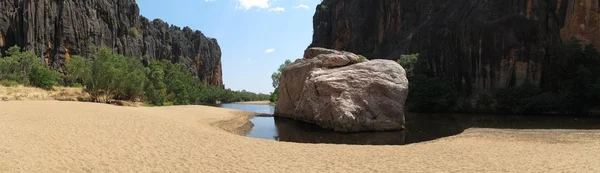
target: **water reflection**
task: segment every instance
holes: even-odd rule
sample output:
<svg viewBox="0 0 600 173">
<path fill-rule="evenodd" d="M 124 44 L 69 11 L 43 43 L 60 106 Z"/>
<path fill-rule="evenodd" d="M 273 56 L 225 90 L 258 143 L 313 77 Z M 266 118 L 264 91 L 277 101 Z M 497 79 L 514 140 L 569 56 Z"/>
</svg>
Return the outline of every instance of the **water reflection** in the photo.
<svg viewBox="0 0 600 173">
<path fill-rule="evenodd" d="M 300 122 L 286 118 L 276 117 L 274 119 L 277 132 L 277 136 L 278 140 L 283 141 L 309 143 L 322 143 L 345 144 L 378 145 L 399 145 L 430 140 L 436 139 L 445 136 L 450 136 L 460 133 L 465 129 L 451 116 L 411 116 L 411 118 L 407 118 L 406 130 L 400 131 L 376 132 L 344 133 L 323 129 L 315 125 Z M 255 126 L 263 126 L 260 124 L 255 124 Z"/>
<path fill-rule="evenodd" d="M 381 132 L 342 133 L 320 128 L 318 126 L 285 118 L 277 117 L 256 117 L 251 120 L 254 126 L 248 136 L 258 138 L 282 141 L 306 143 L 358 144 L 365 145 L 401 145 L 432 140 L 458 134 L 471 127 L 484 128 L 519 129 L 600 129 L 600 117 L 545 116 L 492 115 L 458 114 L 424 114 L 408 113 L 406 116 L 406 130 L 401 131 Z M 274 107 L 267 105 L 230 105 L 229 108 L 261 113 L 273 112 Z"/>
<path fill-rule="evenodd" d="M 486 115 L 450 114 L 420 114 L 410 113 L 405 116 L 407 121 L 406 130 L 401 131 L 379 132 L 342 133 L 320 128 L 318 126 L 285 118 L 277 117 L 262 117 L 253 119 L 254 127 L 249 136 L 259 138 L 290 142 L 311 143 L 351 144 L 370 145 L 400 145 L 428 141 L 461 133 L 466 129 L 471 127 L 484 128 L 517 129 L 600 129 L 600 118 L 594 117 L 541 116 Z"/>
</svg>

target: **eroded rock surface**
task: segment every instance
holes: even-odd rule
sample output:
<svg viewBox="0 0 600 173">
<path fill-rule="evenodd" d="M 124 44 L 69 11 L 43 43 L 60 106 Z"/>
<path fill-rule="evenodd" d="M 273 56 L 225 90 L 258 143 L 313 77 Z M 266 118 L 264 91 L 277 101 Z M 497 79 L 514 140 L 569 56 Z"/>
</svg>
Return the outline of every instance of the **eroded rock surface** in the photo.
<svg viewBox="0 0 600 173">
<path fill-rule="evenodd" d="M 548 63 L 556 48 L 562 41 L 575 37 L 600 47 L 600 2 L 595 0 L 425 0 L 324 0 L 317 6 L 313 21 L 314 34 L 311 47 L 321 47 L 352 52 L 363 55 L 368 58 L 397 59 L 403 54 L 419 53 L 433 75 L 452 81 L 465 92 L 491 91 L 495 89 L 519 86 L 527 80 L 541 87 L 549 83 L 550 68 Z"/>
<path fill-rule="evenodd" d="M 139 9 L 134 0 L 6 0 L 2 0 L 0 4 L 0 50 L 5 50 L 15 45 L 34 52 L 44 58 L 45 62 L 55 68 L 60 70 L 63 64 L 73 55 L 87 55 L 91 52 L 90 47 L 99 46 L 105 46 L 114 50 L 114 52 L 137 58 L 145 62 L 152 59 L 183 63 L 197 76 L 208 83 L 222 86 L 221 51 L 216 39 L 207 37 L 199 31 L 194 31 L 188 27 L 182 28 L 168 24 L 159 19 L 151 21 L 139 14 Z"/>
</svg>

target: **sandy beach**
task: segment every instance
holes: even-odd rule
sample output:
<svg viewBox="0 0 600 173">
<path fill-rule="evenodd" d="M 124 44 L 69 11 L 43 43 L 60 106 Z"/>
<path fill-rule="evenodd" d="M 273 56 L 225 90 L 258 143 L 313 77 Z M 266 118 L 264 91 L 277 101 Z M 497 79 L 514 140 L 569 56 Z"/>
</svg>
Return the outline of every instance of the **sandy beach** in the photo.
<svg viewBox="0 0 600 173">
<path fill-rule="evenodd" d="M 238 135 L 249 129 L 247 121 L 251 115 L 246 112 L 203 106 L 141 107 L 121 107 L 103 104 L 76 102 L 42 101 L 16 101 L 12 102 L 0 102 L 0 172 L 600 172 L 600 131 L 568 130 L 521 130 L 469 129 L 459 135 L 433 141 L 403 146 L 365 146 L 288 143 L 249 138 Z"/>
</svg>

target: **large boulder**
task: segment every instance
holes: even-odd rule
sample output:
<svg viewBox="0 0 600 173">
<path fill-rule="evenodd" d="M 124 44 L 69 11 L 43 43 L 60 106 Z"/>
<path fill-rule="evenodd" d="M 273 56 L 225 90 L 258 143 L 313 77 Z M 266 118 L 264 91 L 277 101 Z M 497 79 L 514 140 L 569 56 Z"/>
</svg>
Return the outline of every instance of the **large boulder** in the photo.
<svg viewBox="0 0 600 173">
<path fill-rule="evenodd" d="M 376 60 L 361 62 L 361 58 L 353 53 L 319 48 L 306 49 L 304 58 L 297 60 L 288 66 L 284 71 L 281 78 L 279 87 L 281 94 L 275 109 L 275 116 L 285 117 L 318 125 L 322 127 L 343 132 L 374 131 L 400 130 L 404 128 L 404 106 L 408 91 L 408 81 L 403 68 L 395 62 L 390 60 Z"/>
</svg>

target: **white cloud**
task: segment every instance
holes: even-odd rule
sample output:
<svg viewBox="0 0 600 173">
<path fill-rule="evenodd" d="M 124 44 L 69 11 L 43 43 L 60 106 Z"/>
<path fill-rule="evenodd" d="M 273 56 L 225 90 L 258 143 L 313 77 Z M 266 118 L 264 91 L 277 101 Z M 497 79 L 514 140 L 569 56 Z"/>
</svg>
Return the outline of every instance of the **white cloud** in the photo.
<svg viewBox="0 0 600 173">
<path fill-rule="evenodd" d="M 273 12 L 277 12 L 277 13 L 285 11 L 286 10 L 282 7 L 276 7 L 274 8 L 270 8 L 269 11 Z"/>
<path fill-rule="evenodd" d="M 237 0 L 238 2 L 236 6 L 237 10 L 238 9 L 248 10 L 254 7 L 259 8 L 266 8 L 270 7 L 269 0 Z"/>
<path fill-rule="evenodd" d="M 214 0 L 205 0 L 205 2 L 212 2 L 216 0 Z"/>
<path fill-rule="evenodd" d="M 309 9 L 309 7 L 308 6 L 304 4 L 300 4 L 300 5 L 293 7 L 296 8 L 300 8 Z"/>
<path fill-rule="evenodd" d="M 273 48 L 272 48 L 265 50 L 265 52 L 263 53 L 268 54 L 273 52 L 276 50 Z"/>
</svg>

